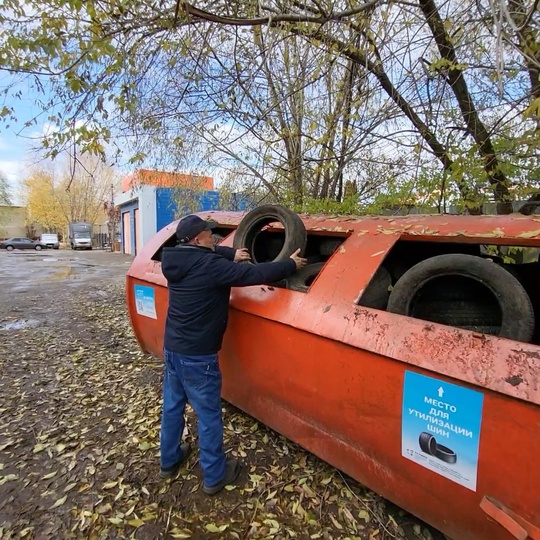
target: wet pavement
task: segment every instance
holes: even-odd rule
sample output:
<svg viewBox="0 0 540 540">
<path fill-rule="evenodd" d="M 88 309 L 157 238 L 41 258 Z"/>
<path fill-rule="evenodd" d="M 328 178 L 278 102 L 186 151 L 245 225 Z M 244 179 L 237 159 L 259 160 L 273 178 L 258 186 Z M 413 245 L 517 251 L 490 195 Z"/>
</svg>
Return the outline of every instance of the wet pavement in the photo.
<svg viewBox="0 0 540 540">
<path fill-rule="evenodd" d="M 61 282 L 63 286 L 80 287 L 89 281 L 93 281 L 126 273 L 132 261 L 132 256 L 98 250 L 86 251 L 56 250 L 48 250 L 37 252 L 32 252 L 17 250 L 9 252 L 0 249 L 0 282 L 3 288 L 8 288 L 12 292 L 21 292 L 43 287 L 48 283 Z"/>
<path fill-rule="evenodd" d="M 28 328 L 32 328 L 45 324 L 53 324 L 62 317 L 62 310 L 55 311 L 50 309 L 50 303 L 57 301 L 69 290 L 74 294 L 86 292 L 93 296 L 105 295 L 100 285 L 123 279 L 133 259 L 133 256 L 99 250 L 85 251 L 59 250 L 29 251 L 17 250 L 10 252 L 0 249 L 0 336 Z"/>
</svg>

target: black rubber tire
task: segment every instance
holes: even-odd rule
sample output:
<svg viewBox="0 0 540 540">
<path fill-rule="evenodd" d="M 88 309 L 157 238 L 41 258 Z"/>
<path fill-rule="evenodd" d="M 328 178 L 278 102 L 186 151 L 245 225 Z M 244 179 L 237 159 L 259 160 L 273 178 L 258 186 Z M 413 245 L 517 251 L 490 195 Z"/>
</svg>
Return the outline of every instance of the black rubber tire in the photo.
<svg viewBox="0 0 540 540">
<path fill-rule="evenodd" d="M 328 257 L 330 256 L 338 249 L 345 239 L 327 239 L 329 240 L 324 240 L 320 242 L 319 248 L 319 252 L 321 256 Z"/>
<path fill-rule="evenodd" d="M 431 299 L 423 300 L 421 309 L 416 310 L 415 317 L 423 319 L 432 320 L 437 323 L 439 320 L 445 324 L 461 327 L 468 326 L 485 326 L 500 327 L 500 321 L 501 317 L 499 313 L 488 310 L 486 305 L 476 301 L 453 300 L 449 301 L 437 298 L 432 300 Z"/>
<path fill-rule="evenodd" d="M 280 205 L 263 205 L 252 210 L 243 218 L 235 232 L 233 243 L 233 247 L 237 249 L 242 248 L 247 248 L 251 255 L 253 262 L 260 262 L 254 259 L 254 247 L 257 236 L 264 226 L 277 221 L 284 225 L 285 237 L 284 242 L 281 250 L 273 261 L 285 260 L 299 248 L 302 255 L 305 251 L 307 240 L 307 235 L 305 227 L 301 219 L 297 214 L 286 208 Z"/>
<path fill-rule="evenodd" d="M 435 453 L 435 457 L 446 463 L 453 464 L 457 463 L 457 456 L 455 452 L 451 449 L 443 445 L 437 444 L 437 449 Z"/>
<path fill-rule="evenodd" d="M 40 251 L 42 250 L 42 246 L 38 245 L 36 245 L 35 248 L 36 251 Z"/>
<path fill-rule="evenodd" d="M 307 292 L 309 288 L 308 280 L 315 277 L 319 273 L 323 267 L 325 263 L 323 262 L 321 263 L 309 264 L 304 267 L 296 272 L 290 277 L 287 280 L 287 288 L 291 290 L 302 292 Z"/>
<path fill-rule="evenodd" d="M 473 280 L 483 285 L 491 294 L 499 305 L 502 318 L 497 336 L 520 341 L 530 341 L 534 332 L 535 320 L 533 308 L 530 299 L 525 290 L 516 278 L 503 268 L 492 262 L 478 256 L 463 254 L 444 254 L 427 259 L 415 265 L 402 276 L 395 285 L 390 295 L 388 303 L 388 311 L 404 315 L 414 316 L 415 299 L 423 287 L 433 279 L 448 276 L 459 276 Z"/>
<path fill-rule="evenodd" d="M 380 266 L 369 283 L 357 304 L 362 306 L 381 310 L 385 310 L 387 306 L 390 293 L 391 279 L 390 273 L 388 271 L 385 267 Z"/>
<path fill-rule="evenodd" d="M 419 445 L 422 451 L 427 454 L 434 456 L 437 449 L 437 445 L 436 440 L 431 434 L 426 432 L 422 432 L 419 437 Z"/>
<path fill-rule="evenodd" d="M 14 249 L 15 248 L 11 245 L 7 245 L 9 246 L 6 246 L 6 250 L 9 251 L 13 251 Z"/>
</svg>

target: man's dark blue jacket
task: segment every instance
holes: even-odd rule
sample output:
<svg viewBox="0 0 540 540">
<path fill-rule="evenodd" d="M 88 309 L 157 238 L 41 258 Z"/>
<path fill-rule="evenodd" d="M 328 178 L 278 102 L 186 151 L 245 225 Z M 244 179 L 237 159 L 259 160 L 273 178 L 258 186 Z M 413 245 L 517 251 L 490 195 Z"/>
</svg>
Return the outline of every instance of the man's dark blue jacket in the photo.
<svg viewBox="0 0 540 540">
<path fill-rule="evenodd" d="M 291 259 L 270 263 L 262 263 L 254 265 L 234 263 L 235 249 L 217 246 L 215 251 L 208 248 L 192 245 L 182 245 L 174 248 L 164 248 L 162 254 L 162 272 L 168 282 L 169 302 L 165 332 L 164 347 L 171 351 L 186 355 L 202 355 L 215 354 L 220 350 L 227 323 L 230 292 L 233 286 L 245 286 L 276 282 L 293 274 L 296 268 L 295 262 Z"/>
</svg>

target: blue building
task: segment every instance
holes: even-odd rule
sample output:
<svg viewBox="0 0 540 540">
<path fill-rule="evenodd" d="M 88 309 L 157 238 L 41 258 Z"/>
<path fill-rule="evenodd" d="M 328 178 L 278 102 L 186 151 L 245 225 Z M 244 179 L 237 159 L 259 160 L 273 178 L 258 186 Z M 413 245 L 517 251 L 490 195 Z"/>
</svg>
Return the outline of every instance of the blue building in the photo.
<svg viewBox="0 0 540 540">
<path fill-rule="evenodd" d="M 245 211 L 250 209 L 255 205 L 248 197 L 238 194 L 232 194 L 225 203 L 220 196 L 219 192 L 214 190 L 194 190 L 187 188 L 159 187 L 152 185 L 142 184 L 126 191 L 117 197 L 115 201 L 120 213 L 121 249 L 123 253 L 136 255 L 145 243 L 149 241 L 158 231 L 180 217 L 189 213 L 199 211 L 221 210 L 230 211 Z M 186 204 L 182 205 L 183 200 Z"/>
</svg>

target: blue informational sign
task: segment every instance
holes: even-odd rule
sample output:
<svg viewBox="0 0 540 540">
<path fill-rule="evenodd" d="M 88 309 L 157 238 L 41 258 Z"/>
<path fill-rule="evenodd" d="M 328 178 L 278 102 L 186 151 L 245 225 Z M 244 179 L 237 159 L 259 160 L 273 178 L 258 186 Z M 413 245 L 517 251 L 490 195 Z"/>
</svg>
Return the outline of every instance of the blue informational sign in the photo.
<svg viewBox="0 0 540 540">
<path fill-rule="evenodd" d="M 145 316 L 150 318 L 157 319 L 156 311 L 155 306 L 155 292 L 153 287 L 144 286 L 138 285 L 134 286 L 136 310 L 139 315 Z"/>
<path fill-rule="evenodd" d="M 476 491 L 480 433 L 482 419 L 483 397 L 482 393 L 437 379 L 406 371 L 404 381 L 402 423 L 402 456 L 471 490 Z"/>
</svg>

